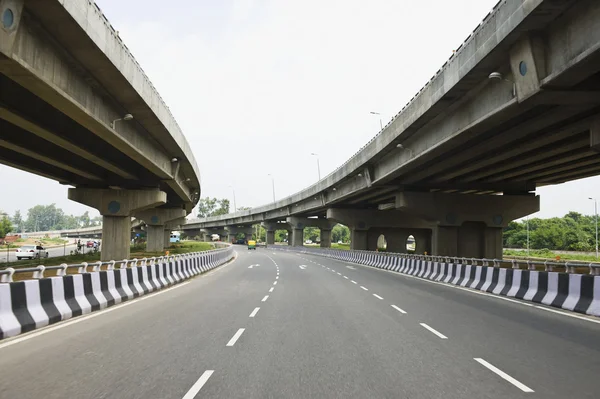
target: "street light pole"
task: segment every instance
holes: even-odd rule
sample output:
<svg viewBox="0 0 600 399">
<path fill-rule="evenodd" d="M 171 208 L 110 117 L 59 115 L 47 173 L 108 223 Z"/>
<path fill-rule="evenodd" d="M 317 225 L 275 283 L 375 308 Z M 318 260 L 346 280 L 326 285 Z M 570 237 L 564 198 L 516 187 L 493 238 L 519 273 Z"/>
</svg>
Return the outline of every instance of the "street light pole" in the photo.
<svg viewBox="0 0 600 399">
<path fill-rule="evenodd" d="M 275 194 L 274 179 L 273 175 L 269 174 L 267 175 L 270 176 L 272 180 L 272 187 L 273 203 L 277 202 L 275 200 Z"/>
<path fill-rule="evenodd" d="M 526 226 L 527 224 L 527 255 L 529 258 L 530 251 L 529 234 L 529 217 L 527 217 L 526 222 L 527 220 Z"/>
<path fill-rule="evenodd" d="M 311 155 L 315 156 L 317 161 L 318 174 L 318 178 L 319 182 L 321 180 L 320 169 L 319 159 L 318 154 L 314 153 L 311 153 Z"/>
<path fill-rule="evenodd" d="M 594 201 L 595 217 L 595 223 L 596 243 L 596 257 L 598 260 L 599 255 L 598 244 L 598 216 L 597 203 L 597 199 L 593 198 L 590 197 L 589 199 Z"/>
<path fill-rule="evenodd" d="M 372 111 L 371 110 L 370 114 L 377 115 L 379 116 L 380 128 L 382 131 L 383 129 L 382 121 L 380 113 Z"/>
<path fill-rule="evenodd" d="M 233 195 L 234 211 L 235 212 L 237 212 L 236 202 L 235 191 L 233 187 L 234 186 L 228 186 L 232 188 Z"/>
</svg>

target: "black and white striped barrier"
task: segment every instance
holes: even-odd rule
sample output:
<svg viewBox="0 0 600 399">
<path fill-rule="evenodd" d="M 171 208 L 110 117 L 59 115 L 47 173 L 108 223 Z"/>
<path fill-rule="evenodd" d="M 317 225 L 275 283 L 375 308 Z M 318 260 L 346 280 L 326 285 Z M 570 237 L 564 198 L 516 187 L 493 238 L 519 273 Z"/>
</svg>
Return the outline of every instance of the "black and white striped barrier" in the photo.
<svg viewBox="0 0 600 399">
<path fill-rule="evenodd" d="M 535 271 L 531 262 L 527 262 L 529 270 L 522 270 L 516 261 L 512 261 L 514 268 L 499 268 L 499 261 L 456 258 L 361 251 L 312 248 L 276 247 L 272 248 L 318 255 L 406 274 L 421 278 L 455 285 L 504 296 L 530 301 L 589 315 L 600 316 L 600 265 L 589 264 L 590 275 L 576 274 L 572 272 L 576 266 L 585 266 L 569 263 L 560 264 L 545 262 L 546 271 Z M 552 272 L 552 267 L 560 266 L 571 272 Z M 491 261 L 493 266 L 487 266 Z"/>
<path fill-rule="evenodd" d="M 33 269 L 7 269 L 0 272 L 0 339 L 10 337 L 64 320 L 95 311 L 132 299 L 175 284 L 228 262 L 233 256 L 233 247 L 228 247 L 223 249 L 139 260 L 128 260 L 70 266 L 64 265 L 53 267 L 39 266 Z M 30 280 L 12 282 L 13 273 L 21 271 L 34 271 L 34 278 Z M 57 270 L 56 277 L 44 277 L 44 271 Z M 67 274 L 67 268 L 78 268 L 78 274 Z M 100 270 L 104 264 L 107 270 Z"/>
</svg>

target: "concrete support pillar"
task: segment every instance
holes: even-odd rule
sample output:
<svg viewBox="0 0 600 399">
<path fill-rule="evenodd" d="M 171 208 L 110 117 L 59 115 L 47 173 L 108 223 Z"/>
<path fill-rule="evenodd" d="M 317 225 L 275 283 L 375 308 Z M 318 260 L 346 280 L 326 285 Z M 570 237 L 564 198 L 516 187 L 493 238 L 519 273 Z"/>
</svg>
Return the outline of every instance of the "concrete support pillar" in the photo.
<svg viewBox="0 0 600 399">
<path fill-rule="evenodd" d="M 323 248 L 330 248 L 331 246 L 331 230 L 329 229 L 325 229 L 321 228 L 320 231 L 320 247 Z"/>
<path fill-rule="evenodd" d="M 152 252 L 158 252 L 170 246 L 170 229 L 165 233 L 167 223 L 175 220 L 179 220 L 183 218 L 183 223 L 185 223 L 186 212 L 184 209 L 174 208 L 154 208 L 135 212 L 135 218 L 145 221 L 148 227 L 147 232 L 147 239 L 146 250 Z"/>
<path fill-rule="evenodd" d="M 502 258 L 502 228 L 506 227 L 510 221 L 526 216 L 539 210 L 539 197 L 531 195 L 488 195 L 458 195 L 435 193 L 402 192 L 396 196 L 396 206 L 403 210 L 433 221 L 438 225 L 434 228 L 431 246 L 433 255 L 457 256 L 471 258 Z"/>
<path fill-rule="evenodd" d="M 163 229 L 162 247 L 161 250 L 164 249 L 169 248 L 171 243 L 170 242 L 171 230 L 169 229 Z"/>
<path fill-rule="evenodd" d="M 291 245 L 296 247 L 299 246 L 303 246 L 303 228 L 293 228 L 291 236 L 291 240 L 287 239 L 289 240 L 287 241 L 291 241 Z"/>
<path fill-rule="evenodd" d="M 156 207 L 166 203 L 167 197 L 165 192 L 157 191 L 130 190 L 93 189 L 81 188 L 68 188 L 68 198 L 75 201 L 89 206 L 98 210 L 103 217 L 103 240 L 101 250 L 101 261 L 119 260 L 129 258 L 130 254 L 131 219 L 134 212 Z"/>
<path fill-rule="evenodd" d="M 237 234 L 229 233 L 227 236 L 227 242 L 231 243 L 235 243 L 237 238 Z"/>
<path fill-rule="evenodd" d="M 101 260 L 104 261 L 128 259 L 130 257 L 131 235 L 131 216 L 113 216 L 103 215 L 102 235 Z"/>
<path fill-rule="evenodd" d="M 293 230 L 287 230 L 288 235 L 287 236 L 287 242 L 288 246 L 292 246 L 293 234 Z"/>
<path fill-rule="evenodd" d="M 275 230 L 267 230 L 266 233 L 266 241 L 267 245 L 274 245 L 275 243 Z"/>
<path fill-rule="evenodd" d="M 164 244 L 164 225 L 147 225 L 147 240 L 146 247 L 147 251 L 154 252 L 158 252 L 163 250 Z"/>
<path fill-rule="evenodd" d="M 351 250 L 368 250 L 368 235 L 367 230 L 363 230 L 354 228 L 351 228 Z"/>
<path fill-rule="evenodd" d="M 245 239 L 246 243 L 250 240 L 252 240 L 252 233 L 245 233 Z"/>
</svg>

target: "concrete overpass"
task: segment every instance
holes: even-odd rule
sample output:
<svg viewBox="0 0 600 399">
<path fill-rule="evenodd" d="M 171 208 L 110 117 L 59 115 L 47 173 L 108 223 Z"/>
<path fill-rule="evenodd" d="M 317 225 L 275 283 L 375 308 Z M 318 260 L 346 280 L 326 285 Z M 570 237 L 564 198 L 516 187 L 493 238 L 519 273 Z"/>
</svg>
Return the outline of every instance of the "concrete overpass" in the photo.
<svg viewBox="0 0 600 399">
<path fill-rule="evenodd" d="M 271 204 L 250 210 L 191 222 L 185 227 L 189 231 L 264 223 L 270 232 L 274 222 L 286 222 L 285 229 L 295 235 L 301 235 L 302 228 L 321 220 L 343 223 L 351 228 L 353 249 L 375 249 L 378 235 L 385 234 L 389 250 L 405 252 L 405 239 L 410 233 L 416 237 L 417 251 L 443 255 L 492 258 L 502 256 L 502 229 L 511 221 L 539 210 L 539 198 L 534 194 L 537 187 L 598 175 L 600 169 L 600 1 L 505 0 L 498 3 L 450 58 L 398 114 L 373 139 L 333 173 L 300 192 Z M 301 239 L 293 238 L 292 243 L 300 245 Z M 405 54 L 405 62 L 410 62 L 411 54 Z"/>
<path fill-rule="evenodd" d="M 97 6 L 90 0 L 0 0 L 0 133 L 0 162 L 75 187 L 69 189 L 69 198 L 97 209 L 103 216 L 103 260 L 128 258 L 131 217 L 135 216 L 156 227 L 149 230 L 149 250 L 162 250 L 165 224 L 190 212 L 200 196 L 200 175 L 191 149 L 172 114 L 140 66 Z"/>
</svg>

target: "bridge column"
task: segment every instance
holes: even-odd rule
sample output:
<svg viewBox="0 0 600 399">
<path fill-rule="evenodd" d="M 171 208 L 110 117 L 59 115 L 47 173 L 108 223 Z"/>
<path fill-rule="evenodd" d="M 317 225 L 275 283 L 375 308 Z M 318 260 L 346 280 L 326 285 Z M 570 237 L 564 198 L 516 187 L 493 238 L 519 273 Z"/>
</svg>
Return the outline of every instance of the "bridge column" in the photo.
<svg viewBox="0 0 600 399">
<path fill-rule="evenodd" d="M 95 189 L 85 188 L 68 188 L 68 198 L 72 200 L 97 209 L 103 217 L 101 259 L 103 261 L 127 259 L 130 255 L 131 227 L 131 217 L 134 212 L 155 207 L 166 203 L 167 197 L 165 192 L 159 191 L 129 190 Z"/>
<path fill-rule="evenodd" d="M 226 229 L 228 233 L 228 242 L 231 242 L 230 243 L 235 239 L 238 234 L 243 233 L 245 237 L 246 242 L 251 239 L 253 232 L 252 226 L 245 226 L 241 227 L 235 226 L 227 226 Z"/>
<path fill-rule="evenodd" d="M 320 247 L 323 248 L 330 248 L 331 246 L 331 231 L 333 230 L 329 229 L 321 228 L 320 231 Z"/>
<path fill-rule="evenodd" d="M 337 222 L 324 219 L 293 216 L 291 217 L 287 217 L 286 221 L 294 229 L 293 240 L 293 246 L 303 246 L 303 231 L 304 227 L 316 227 L 320 229 L 321 237 L 321 247 L 331 247 L 331 230 Z"/>
<path fill-rule="evenodd" d="M 267 245 L 274 245 L 275 243 L 275 230 L 267 230 L 266 233 L 266 241 Z"/>
<path fill-rule="evenodd" d="M 430 234 L 434 224 L 406 213 L 393 210 L 336 209 L 332 208 L 327 210 L 327 218 L 333 221 L 341 223 L 349 227 L 351 232 L 351 249 L 356 250 L 376 250 L 378 238 L 382 233 L 385 237 L 388 245 L 388 251 L 406 253 L 406 240 L 409 235 L 414 235 L 422 234 L 426 236 Z M 423 243 L 426 244 L 429 240 L 424 238 Z"/>
<path fill-rule="evenodd" d="M 511 221 L 539 211 L 539 197 L 532 195 L 475 195 L 461 194 L 457 195 L 438 193 L 403 192 L 396 195 L 396 207 L 400 209 L 433 221 L 438 225 L 433 229 L 432 244 L 432 254 L 436 255 L 455 256 L 473 258 L 502 258 L 502 230 Z"/>
<path fill-rule="evenodd" d="M 147 225 L 147 242 L 146 247 L 147 251 L 154 252 L 162 251 L 165 247 L 165 234 L 164 232 L 166 223 L 172 220 L 185 217 L 186 213 L 184 209 L 171 208 L 171 209 L 156 208 L 137 212 L 134 213 L 135 217 L 144 221 Z M 169 240 L 166 241 L 170 243 L 170 231 L 169 234 Z"/>
</svg>

